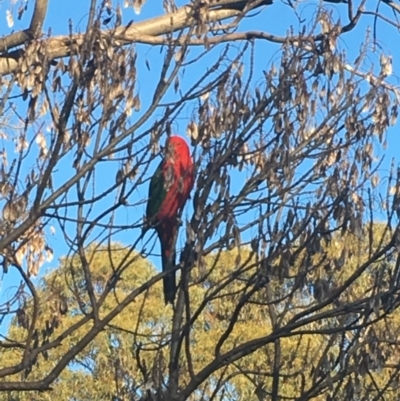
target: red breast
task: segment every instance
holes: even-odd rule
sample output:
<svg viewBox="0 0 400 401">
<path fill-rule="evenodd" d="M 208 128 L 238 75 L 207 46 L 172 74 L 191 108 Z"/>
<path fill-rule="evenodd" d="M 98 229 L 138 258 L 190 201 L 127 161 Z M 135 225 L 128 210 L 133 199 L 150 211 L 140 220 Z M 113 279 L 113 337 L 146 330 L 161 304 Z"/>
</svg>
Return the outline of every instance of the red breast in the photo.
<svg viewBox="0 0 400 401">
<path fill-rule="evenodd" d="M 166 157 L 163 169 L 164 178 L 171 183 L 170 184 L 166 197 L 157 215 L 158 220 L 171 219 L 176 218 L 179 210 L 183 208 L 189 196 L 194 184 L 194 168 L 192 159 L 190 154 L 190 150 L 185 140 L 178 136 L 172 136 L 168 139 L 167 144 Z"/>
</svg>

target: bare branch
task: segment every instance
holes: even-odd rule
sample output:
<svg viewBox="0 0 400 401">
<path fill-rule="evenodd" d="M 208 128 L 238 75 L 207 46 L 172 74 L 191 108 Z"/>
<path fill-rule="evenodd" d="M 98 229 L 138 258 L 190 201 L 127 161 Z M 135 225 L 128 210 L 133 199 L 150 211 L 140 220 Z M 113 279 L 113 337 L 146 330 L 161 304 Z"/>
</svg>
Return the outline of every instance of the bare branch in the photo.
<svg viewBox="0 0 400 401">
<path fill-rule="evenodd" d="M 35 3 L 32 17 L 29 28 L 22 31 L 16 32 L 0 39 L 0 53 L 8 52 L 12 49 L 25 43 L 26 41 L 34 39 L 41 36 L 41 32 L 42 28 L 47 12 L 48 0 L 35 0 Z"/>
</svg>

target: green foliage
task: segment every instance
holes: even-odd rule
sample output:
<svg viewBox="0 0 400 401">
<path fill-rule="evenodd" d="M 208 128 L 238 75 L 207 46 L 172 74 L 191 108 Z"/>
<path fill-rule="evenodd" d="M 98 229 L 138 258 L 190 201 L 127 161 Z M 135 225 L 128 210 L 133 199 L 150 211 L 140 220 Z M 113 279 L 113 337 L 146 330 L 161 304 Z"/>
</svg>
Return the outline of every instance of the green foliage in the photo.
<svg viewBox="0 0 400 401">
<path fill-rule="evenodd" d="M 163 310 L 163 304 L 161 300 L 161 287 L 159 283 L 140 296 L 120 314 L 111 321 L 109 327 L 98 335 L 95 341 L 85 348 L 59 377 L 50 393 L 38 393 L 35 397 L 39 400 L 50 400 L 57 394 L 57 399 L 67 399 L 74 396 L 78 400 L 98 399 L 115 393 L 115 386 L 119 385 L 112 380 L 117 369 L 126 374 L 132 375 L 138 370 L 133 353 L 135 341 L 152 343 L 151 338 L 163 338 L 169 325 L 170 315 L 167 310 L 163 313 L 154 313 Z M 88 322 L 71 335 L 63 339 L 65 331 L 82 319 L 90 302 L 86 294 L 83 273 L 79 266 L 78 257 L 62 258 L 59 267 L 45 276 L 38 291 L 40 305 L 35 332 L 35 347 L 55 339 L 59 339 L 59 346 L 40 355 L 29 373 L 29 380 L 39 380 L 52 369 L 62 356 L 74 347 L 79 340 L 86 334 L 93 322 Z M 92 246 L 88 251 L 91 276 L 96 295 L 102 293 L 113 273 L 113 267 L 123 263 L 127 266 L 113 289 L 102 302 L 99 312 L 102 317 L 118 305 L 121 299 L 134 288 L 140 286 L 156 273 L 154 267 L 137 253 L 131 254 L 120 244 L 114 244 L 109 248 Z M 12 341 L 20 341 L 26 337 L 26 330 L 18 325 L 15 318 L 7 337 Z M 11 359 L 17 361 L 21 356 L 23 351 L 10 351 L 2 349 L 1 360 L 9 364 Z M 25 312 L 31 320 L 32 299 L 26 303 Z M 19 399 L 31 399 L 31 395 L 24 396 L 18 395 Z M 156 351 L 144 354 L 151 359 Z M 14 379 L 21 379 L 18 374 Z"/>
<path fill-rule="evenodd" d="M 339 287 L 368 256 L 367 250 L 374 251 L 377 244 L 369 244 L 351 235 L 326 240 L 313 258 L 314 271 L 307 280 L 315 289 L 308 294 L 290 295 L 293 288 L 290 284 L 279 291 L 281 277 L 274 268 L 260 277 L 260 259 L 248 246 L 211 254 L 205 258 L 203 266 L 193 270 L 190 294 L 191 308 L 199 313 L 191 328 L 190 340 L 179 360 L 180 382 L 183 387 L 190 383 L 191 371 L 199 372 L 214 360 L 216 354 L 226 354 L 236 347 L 274 333 L 274 329 L 283 330 L 280 336 L 249 355 L 214 372 L 199 388 L 204 396 L 193 394 L 190 400 L 201 400 L 213 396 L 213 383 L 226 379 L 225 387 L 232 391 L 231 399 L 258 400 L 265 389 L 272 389 L 275 375 L 279 376 L 279 395 L 291 399 L 299 398 L 317 377 L 328 374 L 335 380 L 340 371 L 329 371 L 331 364 L 340 358 L 340 365 L 349 364 L 347 368 L 351 372 L 337 392 L 337 399 L 345 399 L 355 387 L 367 389 L 384 384 L 393 370 L 382 366 L 394 364 L 398 356 L 397 349 L 391 346 L 388 339 L 397 333 L 400 321 L 400 314 L 396 311 L 387 319 L 377 321 L 364 330 L 358 348 L 346 353 L 345 349 L 355 338 L 354 331 L 344 332 L 336 329 L 344 324 L 340 316 L 333 319 L 328 318 L 302 325 L 300 332 L 284 326 L 305 305 L 315 303 L 317 283 L 321 280 L 323 268 L 328 259 L 334 264 L 346 243 L 347 254 L 345 265 L 330 269 L 330 281 Z M 115 317 L 60 375 L 51 392 L 35 393 L 35 400 L 67 399 L 88 400 L 128 399 L 134 393 L 138 398 L 151 389 L 163 388 L 168 379 L 169 353 L 172 311 L 170 306 L 163 305 L 160 281 Z M 37 325 L 37 346 L 57 338 L 61 339 L 59 346 L 41 354 L 31 368 L 29 380 L 39 380 L 51 371 L 57 361 L 75 345 L 89 329 L 84 325 L 71 336 L 62 340 L 63 333 L 81 319 L 90 300 L 86 296 L 85 283 L 78 257 L 61 258 L 60 267 L 45 276 L 39 289 L 40 309 Z M 110 247 L 94 246 L 88 250 L 91 277 L 97 294 L 102 294 L 112 275 L 112 266 L 125 264 L 126 268 L 114 288 L 100 303 L 100 316 L 104 316 L 119 304 L 122 298 L 156 274 L 155 268 L 137 253 L 130 253 L 120 244 L 114 244 Z M 391 263 L 379 258 L 363 278 L 355 281 L 341 297 L 336 306 L 349 304 L 374 291 L 373 286 L 367 289 L 365 283 L 372 280 L 383 264 L 387 263 L 386 270 L 390 270 Z M 12 341 L 21 341 L 26 335 L 26 330 L 14 319 L 7 336 Z M 15 350 L 2 350 L 1 361 L 20 360 L 22 353 Z M 387 234 L 382 225 L 374 225 L 374 238 L 380 237 L 384 242 Z M 295 260 L 285 273 L 294 278 L 299 271 L 299 264 Z M 24 400 L 33 399 L 31 394 L 11 393 L 13 399 Z M 325 293 L 320 289 L 320 302 L 333 290 L 325 286 Z M 235 316 L 235 309 L 247 295 L 246 304 Z M 335 307 L 330 304 L 315 313 L 323 313 Z M 376 368 L 370 370 L 370 358 L 376 358 Z M 387 389 L 387 400 L 396 400 L 395 396 Z M 326 400 L 325 390 L 314 400 Z M 30 305 L 29 299 L 25 311 L 31 320 Z M 382 345 L 380 335 L 386 335 L 387 345 Z M 280 365 L 274 367 L 278 351 Z M 210 301 L 202 305 L 203 299 L 208 296 Z M 256 285 L 260 289 L 249 295 Z M 9 395 L 3 394 L 0 398 L 6 400 Z M 274 298 L 278 292 L 283 298 Z"/>
</svg>

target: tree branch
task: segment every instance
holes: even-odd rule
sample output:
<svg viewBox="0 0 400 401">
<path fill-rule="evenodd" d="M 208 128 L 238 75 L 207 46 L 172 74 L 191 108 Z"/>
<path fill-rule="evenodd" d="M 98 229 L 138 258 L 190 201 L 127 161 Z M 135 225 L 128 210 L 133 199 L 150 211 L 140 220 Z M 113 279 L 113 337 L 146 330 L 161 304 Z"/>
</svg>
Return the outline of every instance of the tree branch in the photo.
<svg viewBox="0 0 400 401">
<path fill-rule="evenodd" d="M 48 0 L 36 0 L 32 17 L 29 28 L 18 32 L 13 33 L 1 39 L 0 40 L 0 52 L 7 51 L 17 46 L 21 45 L 28 40 L 33 39 L 37 35 L 39 35 L 42 28 L 43 23 L 47 13 Z"/>
<path fill-rule="evenodd" d="M 192 6 L 183 6 L 176 11 L 165 15 L 114 29 L 104 31 L 103 38 L 113 38 L 117 40 L 117 44 L 124 45 L 135 43 L 153 44 L 153 41 L 159 36 L 172 33 L 192 26 L 195 21 L 196 17 Z M 70 48 L 71 44 L 75 44 L 80 45 L 84 42 L 85 34 L 77 34 L 72 36 L 68 35 L 55 37 L 44 41 L 46 51 L 49 60 L 65 57 L 70 54 Z M 215 6 L 210 5 L 207 22 L 211 23 L 238 16 L 242 14 L 241 9 L 234 8 L 243 3 L 242 1 L 231 0 L 230 2 L 224 1 L 220 1 Z M 13 72 L 17 69 L 19 59 L 23 56 L 24 52 L 20 50 L 8 53 L 7 56 L 0 56 L 0 76 L 9 74 Z M 258 2 L 254 7 L 258 7 L 269 3 L 269 0 Z"/>
</svg>

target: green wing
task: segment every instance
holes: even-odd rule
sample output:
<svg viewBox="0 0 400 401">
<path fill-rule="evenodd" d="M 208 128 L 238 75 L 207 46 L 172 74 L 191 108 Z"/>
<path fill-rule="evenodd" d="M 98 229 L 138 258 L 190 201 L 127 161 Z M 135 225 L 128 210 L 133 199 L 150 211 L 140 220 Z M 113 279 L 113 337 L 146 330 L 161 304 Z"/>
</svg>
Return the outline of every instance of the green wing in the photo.
<svg viewBox="0 0 400 401">
<path fill-rule="evenodd" d="M 149 224 L 151 221 L 158 212 L 166 196 L 166 190 L 164 184 L 164 178 L 162 172 L 163 161 L 162 160 L 150 181 L 149 189 L 148 204 L 147 202 L 146 216 Z"/>
</svg>

